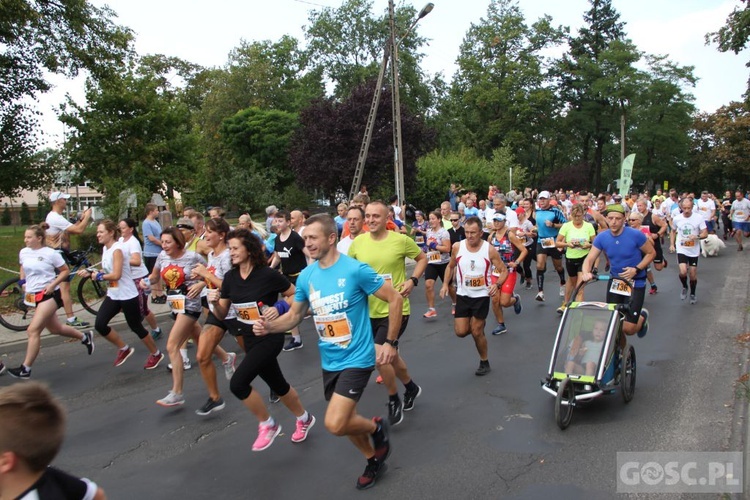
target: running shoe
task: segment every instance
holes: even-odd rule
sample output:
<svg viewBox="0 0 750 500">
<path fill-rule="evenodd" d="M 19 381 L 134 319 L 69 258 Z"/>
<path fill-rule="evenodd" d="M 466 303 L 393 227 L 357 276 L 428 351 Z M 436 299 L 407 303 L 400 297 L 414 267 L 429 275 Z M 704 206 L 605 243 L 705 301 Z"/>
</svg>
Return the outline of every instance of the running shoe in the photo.
<svg viewBox="0 0 750 500">
<path fill-rule="evenodd" d="M 280 396 L 272 390 L 271 390 L 269 394 L 269 402 L 273 404 L 278 403 L 280 400 Z"/>
<path fill-rule="evenodd" d="M 544 302 L 544 295 L 543 291 L 539 291 L 536 296 L 535 299 L 535 300 L 540 302 Z"/>
<path fill-rule="evenodd" d="M 76 317 L 74 317 L 73 321 L 67 320 L 66 323 L 69 327 L 70 326 L 77 328 L 87 327 L 91 324 L 88 322 L 82 321 L 80 320 Z"/>
<path fill-rule="evenodd" d="M 89 356 L 94 352 L 95 348 L 93 337 L 93 331 L 90 330 L 83 333 L 83 338 L 81 342 L 86 348 Z"/>
<path fill-rule="evenodd" d="M 232 352 L 227 352 L 228 360 L 222 364 L 224 368 L 225 378 L 230 381 L 235 371 L 236 353 Z"/>
<path fill-rule="evenodd" d="M 313 427 L 316 422 L 315 417 L 311 414 L 308 413 L 308 418 L 306 422 L 300 421 L 298 418 L 296 421 L 296 428 L 290 440 L 295 443 L 299 443 L 305 441 L 307 437 L 309 430 Z"/>
<path fill-rule="evenodd" d="M 292 338 L 283 348 L 283 351 L 287 352 L 302 348 L 303 346 L 302 342 L 300 341 L 296 341 Z"/>
<path fill-rule="evenodd" d="M 566 308 L 565 303 L 564 303 L 556 309 L 556 311 L 557 313 L 562 315 L 564 312 Z"/>
<path fill-rule="evenodd" d="M 437 317 L 437 313 L 435 309 L 434 308 L 430 308 L 423 316 L 425 318 L 433 318 Z"/>
<path fill-rule="evenodd" d="M 395 426 L 401 423 L 404 417 L 403 412 L 403 405 L 402 400 L 398 399 L 396 400 L 389 400 L 388 405 L 388 421 L 390 425 Z"/>
<path fill-rule="evenodd" d="M 274 425 L 267 425 L 259 424 L 258 436 L 252 447 L 252 451 L 262 451 L 270 447 L 281 431 L 281 425 L 278 424 Z"/>
<path fill-rule="evenodd" d="M 561 285 L 560 287 L 559 294 L 560 297 L 564 297 L 565 295 L 565 285 Z"/>
<path fill-rule="evenodd" d="M 151 298 L 151 303 L 154 304 L 166 304 L 167 299 L 165 294 L 160 296 Z"/>
<path fill-rule="evenodd" d="M 183 358 L 183 370 L 186 371 L 191 369 L 192 367 L 191 363 L 188 358 L 187 360 Z M 171 363 L 167 365 L 167 371 L 171 373 L 173 368 L 173 366 Z"/>
<path fill-rule="evenodd" d="M 532 285 L 531 281 L 527 281 L 525 285 L 525 289 L 527 290 L 531 290 L 532 289 Z"/>
<path fill-rule="evenodd" d="M 637 333 L 637 337 L 642 338 L 648 333 L 649 325 L 649 313 L 648 309 L 643 308 L 641 312 L 641 314 L 644 318 L 644 320 L 641 328 Z"/>
<path fill-rule="evenodd" d="M 162 332 L 161 328 L 156 328 L 158 329 L 151 330 L 151 335 L 153 340 L 157 340 L 160 338 L 161 338 L 163 332 Z"/>
<path fill-rule="evenodd" d="M 515 314 L 520 314 L 522 310 L 521 299 L 520 295 L 518 294 L 514 294 L 514 296 L 516 300 L 513 306 Z"/>
<path fill-rule="evenodd" d="M 121 366 L 134 352 L 134 347 L 130 347 L 125 350 L 118 350 L 116 358 L 113 366 Z"/>
<path fill-rule="evenodd" d="M 655 285 L 651 285 L 649 292 L 650 295 L 654 295 L 657 293 L 658 287 Z"/>
<path fill-rule="evenodd" d="M 475 372 L 476 377 L 477 376 L 483 376 L 487 374 L 491 371 L 491 368 L 488 360 L 484 361 L 480 361 L 480 363 L 478 368 Z"/>
<path fill-rule="evenodd" d="M 183 394 L 178 394 L 171 391 L 163 398 L 156 401 L 156 405 L 157 404 L 163 407 L 172 407 L 185 404 L 185 400 Z"/>
<path fill-rule="evenodd" d="M 375 452 L 374 457 L 381 463 L 385 461 L 390 455 L 391 449 L 389 438 L 389 423 L 381 417 L 374 417 L 373 420 L 377 427 L 376 431 L 371 435 Z"/>
<path fill-rule="evenodd" d="M 685 300 L 687 298 L 688 294 L 688 290 L 687 288 L 683 288 L 680 295 L 681 300 Z"/>
<path fill-rule="evenodd" d="M 165 357 L 163 353 L 159 352 L 158 354 L 150 354 L 148 357 L 143 369 L 150 370 L 157 368 L 160 363 Z"/>
<path fill-rule="evenodd" d="M 10 368 L 7 370 L 8 374 L 14 378 L 19 379 L 26 380 L 30 379 L 30 370 L 25 369 L 23 366 L 16 368 Z"/>
<path fill-rule="evenodd" d="M 376 383 L 379 384 L 383 384 L 383 379 L 381 375 L 378 375 L 376 378 Z"/>
<path fill-rule="evenodd" d="M 374 486 L 377 480 L 387 469 L 387 464 L 376 460 L 368 463 L 363 473 L 358 479 L 355 487 L 360 490 L 368 489 Z"/>
<path fill-rule="evenodd" d="M 218 400 L 214 400 L 209 397 L 206 402 L 202 407 L 195 411 L 196 415 L 204 416 L 208 415 L 212 412 L 219 411 L 225 408 L 225 403 L 220 396 Z"/>
<path fill-rule="evenodd" d="M 1 375 L 6 371 L 6 367 L 5 367 L 4 363 L 0 362 L 0 375 Z"/>
<path fill-rule="evenodd" d="M 691 305 L 696 303 L 697 301 L 696 296 L 693 294 L 691 294 L 690 297 L 690 303 Z"/>
<path fill-rule="evenodd" d="M 498 324 L 491 332 L 492 335 L 499 335 L 507 333 L 507 329 L 505 324 L 503 323 L 498 323 Z"/>
<path fill-rule="evenodd" d="M 414 391 L 410 391 L 406 390 L 404 393 L 403 402 L 403 411 L 409 411 L 413 409 L 415 404 L 415 399 L 421 395 L 421 387 L 417 385 L 417 389 Z"/>
</svg>

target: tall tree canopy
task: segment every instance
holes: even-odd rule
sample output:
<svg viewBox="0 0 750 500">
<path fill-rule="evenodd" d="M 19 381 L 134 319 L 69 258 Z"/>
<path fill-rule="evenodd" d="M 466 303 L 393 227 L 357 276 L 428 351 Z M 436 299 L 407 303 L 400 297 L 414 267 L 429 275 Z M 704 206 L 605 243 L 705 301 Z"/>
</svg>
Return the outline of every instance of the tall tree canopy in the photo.
<svg viewBox="0 0 750 500">
<path fill-rule="evenodd" d="M 51 89 L 46 72 L 72 76 L 85 69 L 95 80 L 113 74 L 129 52 L 132 35 L 131 30 L 114 24 L 115 13 L 108 8 L 96 8 L 86 0 L 68 0 L 61 2 L 46 0 L 3 0 L 0 4 L 0 180 L 0 194 L 11 195 L 25 188 L 39 187 L 39 180 L 44 178 L 31 160 L 38 145 L 36 134 L 38 125 L 33 107 L 27 103 L 38 95 Z"/>
</svg>

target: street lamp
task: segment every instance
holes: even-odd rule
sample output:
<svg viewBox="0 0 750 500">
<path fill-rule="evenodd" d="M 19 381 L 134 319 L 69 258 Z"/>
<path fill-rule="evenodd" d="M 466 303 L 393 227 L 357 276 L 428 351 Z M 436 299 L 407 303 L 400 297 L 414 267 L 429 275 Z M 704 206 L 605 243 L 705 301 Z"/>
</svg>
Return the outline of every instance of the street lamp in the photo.
<svg viewBox="0 0 750 500">
<path fill-rule="evenodd" d="M 384 50 L 384 55 L 370 110 L 350 192 L 350 200 L 359 192 L 362 179 L 364 167 L 370 144 L 381 93 L 383 80 L 389 59 L 391 60 L 392 82 L 392 103 L 393 125 L 394 155 L 394 172 L 396 193 L 398 197 L 398 206 L 402 205 L 405 197 L 404 184 L 400 105 L 398 57 L 398 45 L 411 31 L 418 22 L 433 10 L 435 4 L 429 3 L 424 6 L 409 28 L 400 39 L 396 39 L 394 0 L 389 0 L 389 11 L 390 39 Z"/>
</svg>

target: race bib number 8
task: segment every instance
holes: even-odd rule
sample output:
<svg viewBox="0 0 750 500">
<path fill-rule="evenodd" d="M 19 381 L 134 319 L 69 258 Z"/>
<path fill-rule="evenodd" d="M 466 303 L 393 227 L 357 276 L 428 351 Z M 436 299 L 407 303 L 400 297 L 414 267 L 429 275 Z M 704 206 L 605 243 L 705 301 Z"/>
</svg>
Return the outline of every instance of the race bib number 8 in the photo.
<svg viewBox="0 0 750 500">
<path fill-rule="evenodd" d="M 320 316 L 314 316 L 314 320 L 317 332 L 321 341 L 333 343 L 348 343 L 351 339 L 351 327 L 348 319 L 346 313 L 339 313 L 335 314 Z"/>
<path fill-rule="evenodd" d="M 610 292 L 616 294 L 624 296 L 631 296 L 632 292 L 631 286 L 624 281 L 616 279 L 613 279 L 610 286 Z"/>
<path fill-rule="evenodd" d="M 237 320 L 243 323 L 252 325 L 255 321 L 259 320 L 261 315 L 257 302 L 249 302 L 245 303 L 238 303 L 233 305 L 236 311 Z"/>
</svg>

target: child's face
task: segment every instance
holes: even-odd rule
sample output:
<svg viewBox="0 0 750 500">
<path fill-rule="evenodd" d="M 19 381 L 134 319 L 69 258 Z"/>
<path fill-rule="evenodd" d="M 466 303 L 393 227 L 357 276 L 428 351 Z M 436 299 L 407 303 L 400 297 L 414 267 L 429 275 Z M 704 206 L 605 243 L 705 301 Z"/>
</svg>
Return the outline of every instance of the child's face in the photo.
<svg viewBox="0 0 750 500">
<path fill-rule="evenodd" d="M 607 326 L 605 322 L 601 321 L 597 321 L 594 326 L 593 331 L 593 337 L 595 341 L 603 341 L 606 335 Z"/>
</svg>

